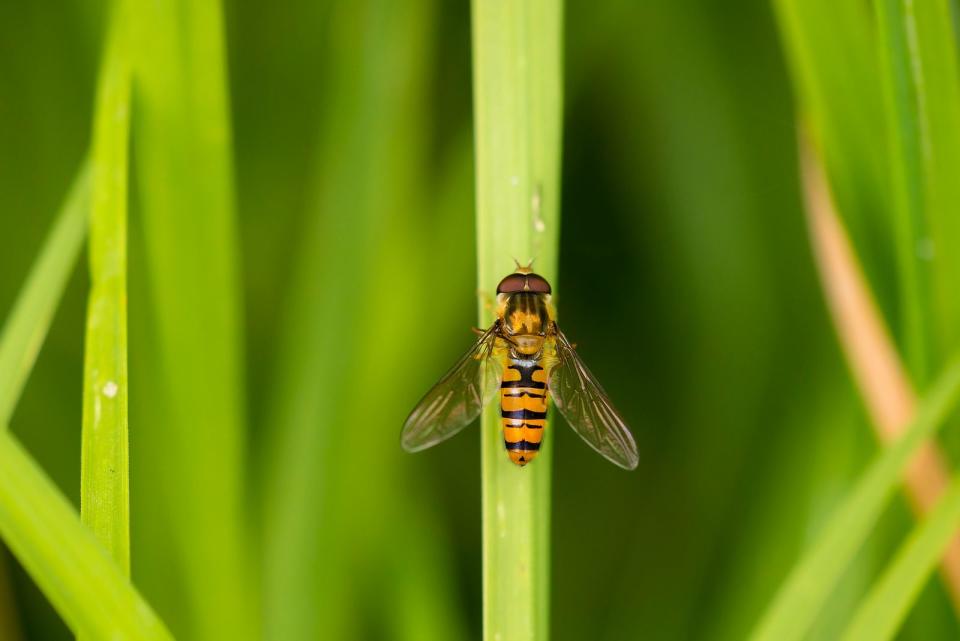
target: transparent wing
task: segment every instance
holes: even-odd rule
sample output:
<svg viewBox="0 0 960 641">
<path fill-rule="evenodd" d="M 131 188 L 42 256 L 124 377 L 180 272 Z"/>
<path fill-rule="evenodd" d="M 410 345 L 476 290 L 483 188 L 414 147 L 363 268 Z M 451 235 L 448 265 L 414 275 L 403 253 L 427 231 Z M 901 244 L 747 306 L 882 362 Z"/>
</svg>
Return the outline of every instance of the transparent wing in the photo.
<svg viewBox="0 0 960 641">
<path fill-rule="evenodd" d="M 480 413 L 484 405 L 494 397 L 502 379 L 503 365 L 494 353 L 498 325 L 494 324 L 478 340 L 421 400 L 406 420 L 401 435 L 401 445 L 407 451 L 416 452 L 432 446 L 456 434 L 474 420 Z"/>
<path fill-rule="evenodd" d="M 549 375 L 548 388 L 556 406 L 575 432 L 594 449 L 616 465 L 631 470 L 637 467 L 639 457 L 634 439 L 624 420 L 612 405 L 605 392 L 581 360 L 562 332 L 557 327 L 555 340 L 556 362 Z"/>
</svg>

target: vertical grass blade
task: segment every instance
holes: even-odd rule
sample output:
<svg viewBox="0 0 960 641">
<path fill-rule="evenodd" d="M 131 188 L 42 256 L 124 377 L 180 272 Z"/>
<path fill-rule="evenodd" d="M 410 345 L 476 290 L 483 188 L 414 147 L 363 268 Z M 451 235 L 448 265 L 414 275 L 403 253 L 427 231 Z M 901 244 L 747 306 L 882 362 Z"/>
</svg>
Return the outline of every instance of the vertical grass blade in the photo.
<svg viewBox="0 0 960 641">
<path fill-rule="evenodd" d="M 902 437 L 884 450 L 865 472 L 824 525 L 814 544 L 795 566 L 751 635 L 752 641 L 789 641 L 801 639 L 811 627 L 818 613 L 855 554 L 871 531 L 893 492 L 900 482 L 907 464 L 920 446 L 937 432 L 960 397 L 960 360 L 955 359 L 943 372 L 920 404 L 914 421 Z"/>
<path fill-rule="evenodd" d="M 84 161 L 58 214 L 55 222 L 12 310 L 5 323 L 0 340 L 0 429 L 6 428 L 48 331 L 58 304 L 81 249 L 86 233 L 89 208 L 90 173 L 88 161 Z"/>
<path fill-rule="evenodd" d="M 960 238 L 956 210 L 960 202 L 960 183 L 955 179 L 960 167 L 960 86 L 958 82 L 957 44 L 951 7 L 949 1 L 907 2 L 900 0 L 875 0 L 879 55 L 885 91 L 888 126 L 894 145 L 890 160 L 890 176 L 895 189 L 894 221 L 898 242 L 898 260 L 904 296 L 902 311 L 906 328 L 906 355 L 918 384 L 922 386 L 929 366 L 938 365 L 935 355 L 954 348 L 959 337 L 960 306 L 955 295 L 956 278 L 960 275 L 960 258 L 946 249 Z"/>
<path fill-rule="evenodd" d="M 905 361 L 918 388 L 923 388 L 927 371 L 930 346 L 929 312 L 930 308 L 929 273 L 920 256 L 921 244 L 929 240 L 928 221 L 926 217 L 923 178 L 923 135 L 918 90 L 915 65 L 916 43 L 909 34 L 904 4 L 901 0 L 877 0 L 875 4 L 878 24 L 878 51 L 887 107 L 887 123 L 891 138 L 891 182 L 893 189 L 893 226 L 896 243 L 900 292 L 903 298 L 900 311 L 903 328 Z"/>
<path fill-rule="evenodd" d="M 372 619 L 392 639 L 463 639 L 448 565 L 443 563 L 448 543 L 439 528 L 431 527 L 425 494 L 415 490 L 408 471 L 426 464 L 422 458 L 408 459 L 395 438 L 410 398 L 419 392 L 410 364 L 423 362 L 439 342 L 432 336 L 412 341 L 423 332 L 423 310 L 430 309 L 430 325 L 442 328 L 449 306 L 437 293 L 463 290 L 446 285 L 451 268 L 435 269 L 447 248 L 463 257 L 462 233 L 443 235 L 444 223 L 470 216 L 462 207 L 432 213 L 429 202 L 449 181 L 431 179 L 429 141 L 434 112 L 430 99 L 436 3 L 432 0 L 398 3 L 382 0 L 366 4 L 337 3 L 324 12 L 324 32 L 330 34 L 316 76 L 327 97 L 319 113 L 319 144 L 316 151 L 315 201 L 304 221 L 294 275 L 288 289 L 270 411 L 264 499 L 265 637 L 272 641 L 319 638 L 352 639 L 376 636 L 364 627 Z M 351 519 L 339 518 L 342 510 L 351 510 Z M 438 250 L 422 252 L 425 241 Z"/>
<path fill-rule="evenodd" d="M 556 280 L 559 213 L 562 5 L 558 0 L 534 0 L 520 3 L 497 0 L 473 0 L 472 7 L 478 256 L 478 281 L 480 294 L 492 296 L 499 280 L 514 267 L 513 260 L 535 260 L 536 270 L 552 281 Z M 511 463 L 504 451 L 497 407 L 487 408 L 481 422 L 483 518 L 483 637 L 489 641 L 544 640 L 548 638 L 550 491 L 552 439 L 547 431 L 545 446 L 533 464 L 523 469 Z M 482 327 L 492 324 L 492 313 L 481 299 L 479 316 Z"/>
<path fill-rule="evenodd" d="M 84 368 L 81 479 L 81 517 L 108 551 L 124 574 L 129 576 L 130 560 L 129 529 L 129 480 L 127 402 L 128 397 L 126 291 L 126 247 L 130 78 L 127 60 L 125 25 L 121 0 L 114 9 L 113 23 L 101 69 L 96 102 L 93 138 L 90 231 L 90 264 L 91 286 L 88 302 Z"/>
<path fill-rule="evenodd" d="M 0 535 L 73 632 L 82 637 L 92 639 L 122 639 L 152 641 L 173 639 L 149 606 L 139 595 L 89 529 L 82 524 L 73 508 L 43 472 L 5 429 L 0 434 Z"/>
<path fill-rule="evenodd" d="M 894 237 L 887 213 L 893 200 L 886 157 L 887 140 L 879 134 L 886 125 L 876 45 L 875 21 L 867 4 L 826 0 L 775 0 L 774 5 L 790 68 L 801 119 L 809 127 L 813 145 L 824 162 L 840 215 L 889 326 L 898 329 Z"/>
<path fill-rule="evenodd" d="M 953 481 L 935 508 L 926 519 L 917 526 L 903 545 L 890 565 L 873 587 L 861 604 L 843 637 L 843 641 L 883 641 L 894 638 L 925 583 L 929 578 L 960 523 L 960 478 Z"/>
<path fill-rule="evenodd" d="M 222 9 L 218 0 L 177 0 L 169 2 L 131 1 L 136 21 L 131 45 L 135 57 L 134 144 L 149 290 L 151 342 L 158 356 L 156 362 L 145 363 L 157 385 L 143 391 L 152 395 L 141 429 L 152 430 L 150 459 L 164 461 L 153 469 L 163 477 L 159 508 L 168 512 L 169 537 L 185 595 L 181 617 L 191 617 L 181 635 L 199 640 L 256 638 L 259 628 L 245 492 L 246 422 L 243 385 L 242 311 L 232 176 L 230 123 Z M 156 537 L 155 545 L 166 545 L 165 537 Z"/>
</svg>

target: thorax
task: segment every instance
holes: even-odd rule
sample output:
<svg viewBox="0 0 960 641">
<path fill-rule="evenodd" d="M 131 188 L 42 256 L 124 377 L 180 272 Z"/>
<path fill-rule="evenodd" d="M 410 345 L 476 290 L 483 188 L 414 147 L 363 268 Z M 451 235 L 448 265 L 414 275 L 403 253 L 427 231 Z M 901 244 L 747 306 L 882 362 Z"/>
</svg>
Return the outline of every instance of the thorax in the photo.
<svg viewBox="0 0 960 641">
<path fill-rule="evenodd" d="M 518 358 L 537 358 L 541 352 L 544 340 L 552 322 L 552 315 L 546 295 L 530 292 L 524 292 L 500 296 L 498 312 L 501 322 L 501 327 L 504 338 L 511 343 L 511 350 Z"/>
</svg>

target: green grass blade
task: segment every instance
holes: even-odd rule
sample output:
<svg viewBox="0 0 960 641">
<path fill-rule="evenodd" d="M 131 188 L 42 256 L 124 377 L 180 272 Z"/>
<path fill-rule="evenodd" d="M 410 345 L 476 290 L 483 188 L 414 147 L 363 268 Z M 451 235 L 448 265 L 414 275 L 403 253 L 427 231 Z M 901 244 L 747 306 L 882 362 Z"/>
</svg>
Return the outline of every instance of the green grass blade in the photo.
<svg viewBox="0 0 960 641">
<path fill-rule="evenodd" d="M 926 218 L 922 154 L 928 153 L 924 149 L 923 128 L 917 102 L 920 98 L 915 93 L 915 43 L 908 33 L 907 18 L 901 0 L 875 0 L 878 29 L 878 51 L 887 107 L 887 123 L 891 138 L 891 182 L 893 189 L 893 227 L 896 244 L 900 293 L 903 299 L 899 310 L 903 327 L 904 360 L 916 385 L 922 389 L 925 384 L 930 346 L 930 313 L 929 271 L 921 257 L 920 247 L 930 239 Z"/>
<path fill-rule="evenodd" d="M 0 336 L 0 427 L 6 428 L 48 331 L 56 309 L 81 249 L 86 232 L 89 209 L 90 171 L 88 162 L 84 161 L 58 214 L 54 225 L 28 277 Z"/>
<path fill-rule="evenodd" d="M 774 4 L 795 90 L 801 121 L 808 127 L 819 156 L 823 158 L 840 213 L 879 303 L 888 319 L 895 317 L 897 300 L 893 267 L 894 233 L 881 213 L 889 211 L 892 199 L 886 153 L 886 139 L 877 133 L 884 131 L 885 121 L 876 47 L 875 19 L 866 4 L 825 0 L 775 0 Z"/>
<path fill-rule="evenodd" d="M 956 478 L 927 518 L 915 528 L 885 572 L 874 585 L 859 607 L 844 635 L 843 641 L 882 641 L 894 638 L 925 583 L 932 573 L 960 523 L 960 478 Z"/>
<path fill-rule="evenodd" d="M 54 314 L 80 252 L 87 229 L 86 223 L 89 211 L 90 183 L 89 163 L 84 160 L 47 239 L 0 334 L 0 429 L 6 429 L 52 322 Z M 0 638 L 18 638 L 16 618 L 5 564 L 0 561 Z"/>
<path fill-rule="evenodd" d="M 150 607 L 140 596 L 87 527 L 82 524 L 74 509 L 44 473 L 6 430 L 0 432 L 0 536 L 63 618 L 73 632 L 88 639 L 167 640 L 172 638 Z"/>
<path fill-rule="evenodd" d="M 960 303 L 955 295 L 956 280 L 960 273 L 960 257 L 948 250 L 960 237 L 960 226 L 956 214 L 960 199 L 960 181 L 955 180 L 960 168 L 960 85 L 958 81 L 957 43 L 951 6 L 949 0 L 933 0 L 926 2 L 904 2 L 900 0 L 875 0 L 879 36 L 878 49 L 885 83 L 888 124 L 894 144 L 890 170 L 896 195 L 895 224 L 898 233 L 899 267 L 903 276 L 916 282 L 904 285 L 905 299 L 903 303 L 908 340 L 914 334 L 913 345 L 908 344 L 907 357 L 915 363 L 914 370 L 925 365 L 938 366 L 935 354 L 950 353 L 960 339 Z M 928 371 L 913 372 L 921 386 Z"/>
<path fill-rule="evenodd" d="M 538 0 L 522 3 L 473 0 L 472 9 L 479 291 L 492 296 L 499 280 L 514 268 L 513 260 L 536 260 L 536 270 L 552 281 L 556 281 L 559 208 L 562 4 L 556 0 Z M 493 405 L 484 412 L 481 425 L 482 454 L 484 638 L 490 641 L 545 640 L 548 636 L 549 610 L 550 488 L 553 438 L 547 431 L 545 445 L 536 460 L 524 469 L 512 464 L 504 452 L 498 409 Z M 481 300 L 479 318 L 484 328 L 492 322 L 491 312 Z"/>
<path fill-rule="evenodd" d="M 894 490 L 899 484 L 906 466 L 921 443 L 933 436 L 942 425 L 960 395 L 960 360 L 954 360 L 944 371 L 921 403 L 915 419 L 903 437 L 883 451 L 860 478 L 826 523 L 812 546 L 795 566 L 750 637 L 754 641 L 789 641 L 803 638 L 815 620 L 821 608 L 857 551 L 873 528 Z"/>
<path fill-rule="evenodd" d="M 156 384 L 143 392 L 152 395 L 149 412 L 135 419 L 157 448 L 149 453 L 163 482 L 156 485 L 160 509 L 168 513 L 168 536 L 155 539 L 156 546 L 172 545 L 183 596 L 177 621 L 190 618 L 182 635 L 201 640 L 255 638 L 260 631 L 246 497 L 246 420 L 241 293 L 233 190 L 231 133 L 222 9 L 218 0 L 177 0 L 172 2 L 132 1 L 134 20 L 131 48 L 135 63 L 134 133 L 139 204 L 146 255 L 151 341 L 158 359 L 145 364 Z"/>
<path fill-rule="evenodd" d="M 125 25 L 121 0 L 116 5 L 111 32 L 100 74 L 95 113 L 92 156 L 92 184 L 90 226 L 90 264 L 91 286 L 88 303 L 85 348 L 81 469 L 81 518 L 110 553 L 123 573 L 129 576 L 130 564 L 129 519 L 129 457 L 127 411 L 128 386 L 127 367 L 127 286 L 126 246 L 129 124 L 130 120 L 130 74 L 127 62 Z"/>
<path fill-rule="evenodd" d="M 430 200 L 441 199 L 452 180 L 430 174 L 434 161 L 428 142 L 435 114 L 431 91 L 436 3 L 432 0 L 402 3 L 382 0 L 366 4 L 337 3 L 324 12 L 324 31 L 331 34 L 316 75 L 328 98 L 320 110 L 313 203 L 304 221 L 294 273 L 285 295 L 286 303 L 270 403 L 264 484 L 264 530 L 265 638 L 272 640 L 325 638 L 350 639 L 369 637 L 363 622 L 373 620 L 393 639 L 464 639 L 450 565 L 442 563 L 450 544 L 442 529 L 430 525 L 429 499 L 409 478 L 430 463 L 402 452 L 396 437 L 405 414 L 420 393 L 416 364 L 438 354 L 441 340 L 412 341 L 424 328 L 423 310 L 429 308 L 432 327 L 449 327 L 457 306 L 436 293 L 461 291 L 469 299 L 473 280 L 450 282 L 457 266 L 472 262 L 461 241 L 470 231 L 469 200 L 433 212 Z M 470 155 L 458 154 L 454 161 L 436 164 L 456 168 L 456 194 L 469 189 L 461 170 Z M 340 510 L 362 504 L 350 519 L 339 518 Z M 363 42 L 364 65 L 356 67 L 357 42 Z M 472 340 L 466 326 L 458 333 L 465 346 Z M 426 241 L 437 251 L 422 251 Z"/>
<path fill-rule="evenodd" d="M 901 5 L 907 12 L 907 29 L 923 35 L 914 44 L 912 67 L 916 83 L 920 83 L 918 99 L 922 148 L 925 152 L 923 174 L 925 180 L 927 212 L 931 236 L 922 240 L 920 259 L 929 260 L 931 250 L 936 260 L 929 262 L 933 279 L 932 293 L 937 354 L 950 354 L 960 343 L 960 300 L 956 295 L 956 284 L 960 274 L 960 253 L 947 250 L 960 240 L 960 220 L 956 214 L 960 201 L 960 126 L 960 92 L 957 39 L 951 1 L 935 0 L 926 2 L 905 2 Z M 941 364 L 934 359 L 933 366 Z"/>
</svg>

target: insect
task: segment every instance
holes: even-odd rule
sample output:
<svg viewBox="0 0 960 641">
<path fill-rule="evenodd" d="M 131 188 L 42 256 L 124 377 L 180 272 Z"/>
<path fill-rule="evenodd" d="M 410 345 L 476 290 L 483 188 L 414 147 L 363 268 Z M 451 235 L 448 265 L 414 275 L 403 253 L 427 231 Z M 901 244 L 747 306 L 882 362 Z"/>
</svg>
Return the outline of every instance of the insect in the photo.
<svg viewBox="0 0 960 641">
<path fill-rule="evenodd" d="M 552 290 L 546 279 L 526 267 L 518 266 L 517 270 L 501 280 L 497 288 L 497 317 L 494 323 L 421 400 L 407 418 L 401 434 L 401 444 L 406 451 L 415 452 L 428 448 L 455 435 L 477 418 L 483 408 L 499 392 L 504 444 L 510 459 L 522 467 L 536 457 L 543 441 L 549 396 L 573 429 L 595 450 L 612 462 L 626 469 L 636 469 L 638 459 L 636 444 L 625 422 L 557 325 L 550 301 Z"/>
</svg>

